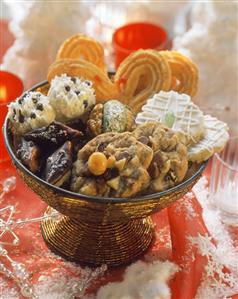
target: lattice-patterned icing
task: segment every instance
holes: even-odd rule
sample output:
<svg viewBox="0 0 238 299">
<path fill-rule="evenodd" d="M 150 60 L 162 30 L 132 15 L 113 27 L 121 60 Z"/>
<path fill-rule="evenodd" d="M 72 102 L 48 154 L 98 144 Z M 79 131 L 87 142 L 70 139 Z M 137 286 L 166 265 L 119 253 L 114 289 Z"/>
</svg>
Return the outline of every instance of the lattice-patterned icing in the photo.
<svg viewBox="0 0 238 299">
<path fill-rule="evenodd" d="M 181 131 L 187 134 L 188 138 L 188 143 L 195 143 L 203 136 L 204 132 L 204 121 L 203 112 L 191 101 L 190 96 L 184 94 L 180 94 L 174 91 L 165 92 L 161 91 L 148 100 L 146 104 L 142 108 L 142 112 L 137 115 L 136 119 L 136 123 L 139 124 L 149 121 L 159 121 L 165 124 L 175 131 Z"/>
</svg>

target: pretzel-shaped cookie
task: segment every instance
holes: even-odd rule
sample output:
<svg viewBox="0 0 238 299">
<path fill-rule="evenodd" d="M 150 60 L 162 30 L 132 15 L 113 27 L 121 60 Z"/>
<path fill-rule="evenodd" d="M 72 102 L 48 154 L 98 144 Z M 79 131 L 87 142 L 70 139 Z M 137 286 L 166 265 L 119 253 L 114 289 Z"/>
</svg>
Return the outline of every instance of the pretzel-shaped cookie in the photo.
<svg viewBox="0 0 238 299">
<path fill-rule="evenodd" d="M 131 54 L 122 62 L 117 71 L 114 80 L 120 94 L 120 100 L 132 107 L 134 111 L 138 112 L 144 104 L 149 97 L 155 93 L 161 90 L 169 90 L 171 83 L 171 71 L 168 63 L 164 56 L 159 53 L 153 50 L 139 50 Z"/>
<path fill-rule="evenodd" d="M 171 89 L 180 93 L 184 93 L 193 96 L 195 95 L 197 91 L 198 81 L 198 70 L 196 65 L 187 57 L 176 51 L 162 51 L 158 52 L 164 57 L 165 57 L 168 62 L 171 69 L 172 75 L 172 80 Z"/>
<path fill-rule="evenodd" d="M 102 46 L 99 42 L 94 39 L 83 34 L 77 34 L 73 36 L 64 41 L 58 50 L 56 59 L 62 59 L 66 58 L 77 59 L 84 59 L 94 64 L 100 68 L 102 70 L 106 72 L 107 68 L 104 61 L 104 50 Z"/>
</svg>

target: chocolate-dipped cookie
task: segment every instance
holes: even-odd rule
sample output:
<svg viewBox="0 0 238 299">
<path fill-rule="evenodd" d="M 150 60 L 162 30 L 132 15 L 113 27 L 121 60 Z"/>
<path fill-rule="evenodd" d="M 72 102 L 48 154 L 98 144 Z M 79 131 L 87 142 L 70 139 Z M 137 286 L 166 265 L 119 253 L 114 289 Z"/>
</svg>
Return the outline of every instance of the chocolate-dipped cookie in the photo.
<svg viewBox="0 0 238 299">
<path fill-rule="evenodd" d="M 21 137 L 15 139 L 15 146 L 16 154 L 17 156 L 28 169 L 34 173 L 38 172 L 40 169 L 40 164 L 41 166 L 40 159 L 41 149 L 32 141 L 27 141 L 23 138 L 19 138 Z"/>
<path fill-rule="evenodd" d="M 61 186 L 66 182 L 67 182 L 71 174 L 72 164 L 72 142 L 68 141 L 66 141 L 63 145 L 50 156 L 47 158 L 44 174 L 45 180 L 50 183 L 57 186 Z"/>
<path fill-rule="evenodd" d="M 68 140 L 71 141 L 73 140 L 82 138 L 83 134 L 83 133 L 68 126 L 58 122 L 54 122 L 49 125 L 50 126 L 40 128 L 32 131 L 24 135 L 24 138 L 29 141 L 29 140 L 33 141 L 38 144 L 57 147 L 61 145 Z"/>
</svg>

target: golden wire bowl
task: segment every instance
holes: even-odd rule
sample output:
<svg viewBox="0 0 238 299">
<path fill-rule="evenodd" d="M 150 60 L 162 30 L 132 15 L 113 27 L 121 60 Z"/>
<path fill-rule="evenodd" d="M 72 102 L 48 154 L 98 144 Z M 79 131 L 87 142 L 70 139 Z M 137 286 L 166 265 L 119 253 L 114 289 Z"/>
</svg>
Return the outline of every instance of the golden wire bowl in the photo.
<svg viewBox="0 0 238 299">
<path fill-rule="evenodd" d="M 116 266 L 128 263 L 136 259 L 148 248 L 152 241 L 153 237 L 153 224 L 151 220 L 150 215 L 157 212 L 173 203 L 184 195 L 190 190 L 200 177 L 206 166 L 207 162 L 200 164 L 193 164 L 188 171 L 189 174 L 182 183 L 168 190 L 143 196 L 139 196 L 134 198 L 115 198 L 97 197 L 89 196 L 68 191 L 50 184 L 35 175 L 28 170 L 15 155 L 12 145 L 11 135 L 9 128 L 9 120 L 6 118 L 4 126 L 4 138 L 6 146 L 18 173 L 28 186 L 50 206 L 64 215 L 60 220 L 53 219 L 42 221 L 41 228 L 44 240 L 51 250 L 67 259 L 83 264 L 98 265 L 105 263 L 109 266 Z M 28 91 L 33 91 L 39 88 L 45 88 L 48 82 L 42 82 Z"/>
</svg>

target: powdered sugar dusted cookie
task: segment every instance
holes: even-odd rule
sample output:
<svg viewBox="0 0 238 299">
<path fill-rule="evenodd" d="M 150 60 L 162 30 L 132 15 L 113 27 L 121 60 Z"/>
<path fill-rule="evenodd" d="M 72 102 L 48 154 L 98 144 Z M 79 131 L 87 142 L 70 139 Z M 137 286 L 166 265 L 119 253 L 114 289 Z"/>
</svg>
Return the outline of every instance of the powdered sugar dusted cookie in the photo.
<svg viewBox="0 0 238 299">
<path fill-rule="evenodd" d="M 53 109 L 49 104 L 48 98 L 39 92 L 28 92 L 24 97 L 20 98 L 13 102 L 9 106 L 9 118 L 14 126 L 18 133 L 23 134 L 32 130 L 40 127 L 47 126 L 54 121 L 55 117 L 55 113 Z"/>
<path fill-rule="evenodd" d="M 56 77 L 51 81 L 51 86 L 48 93 L 49 101 L 55 111 L 57 120 L 62 122 L 72 120 L 79 117 L 89 110 L 95 103 L 95 95 L 94 90 L 91 82 L 87 80 L 83 80 L 78 77 L 70 77 L 64 74 Z"/>
<path fill-rule="evenodd" d="M 204 116 L 202 111 L 191 101 L 190 96 L 184 94 L 180 94 L 174 91 L 165 92 L 161 91 L 148 100 L 146 104 L 142 108 L 142 112 L 137 115 L 136 119 L 136 123 L 139 124 L 144 123 L 148 121 L 157 121 L 161 122 L 169 127 L 174 131 L 181 131 L 187 135 L 187 144 L 192 144 L 198 142 L 204 135 Z"/>
<path fill-rule="evenodd" d="M 221 121 L 216 118 L 209 115 L 205 115 L 204 117 L 205 129 L 205 134 L 203 139 L 202 139 L 196 144 L 188 148 L 188 158 L 189 160 L 194 162 L 198 162 L 198 163 L 206 160 L 211 157 L 214 153 L 217 153 L 221 151 L 225 146 L 225 145 L 229 138 L 228 128 L 227 124 Z"/>
</svg>

